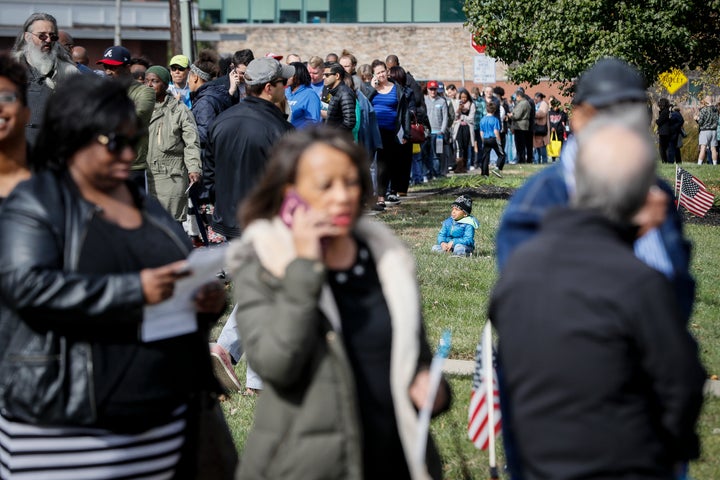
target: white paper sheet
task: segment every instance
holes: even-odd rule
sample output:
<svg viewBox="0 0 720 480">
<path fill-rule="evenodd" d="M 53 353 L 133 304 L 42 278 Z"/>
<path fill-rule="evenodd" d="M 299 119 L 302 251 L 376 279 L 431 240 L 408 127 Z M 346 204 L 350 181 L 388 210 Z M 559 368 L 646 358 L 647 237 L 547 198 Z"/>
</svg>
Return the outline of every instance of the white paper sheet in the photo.
<svg viewBox="0 0 720 480">
<path fill-rule="evenodd" d="M 197 322 L 193 299 L 198 289 L 203 285 L 212 281 L 216 280 L 216 275 L 224 268 L 227 243 L 220 246 L 194 249 L 187 259 L 190 275 L 177 281 L 175 285 L 173 296 L 160 304 L 144 306 L 141 340 L 145 342 L 150 342 L 187 334 L 197 330 Z"/>
</svg>

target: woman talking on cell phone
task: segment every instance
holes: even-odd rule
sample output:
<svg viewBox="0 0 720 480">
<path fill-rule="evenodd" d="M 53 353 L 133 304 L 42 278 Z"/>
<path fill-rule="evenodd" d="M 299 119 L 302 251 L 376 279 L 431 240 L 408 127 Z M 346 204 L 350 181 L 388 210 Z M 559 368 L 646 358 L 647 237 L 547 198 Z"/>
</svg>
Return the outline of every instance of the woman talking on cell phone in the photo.
<svg viewBox="0 0 720 480">
<path fill-rule="evenodd" d="M 372 195 L 365 153 L 347 133 L 320 127 L 297 131 L 284 138 L 275 149 L 264 178 L 244 203 L 241 212 L 244 235 L 229 246 L 228 265 L 235 282 L 238 324 L 248 358 L 266 386 L 257 403 L 254 424 L 246 444 L 239 478 L 292 479 L 416 479 L 441 478 L 440 458 L 430 440 L 425 461 L 415 460 L 410 453 L 418 432 L 417 409 L 425 403 L 431 354 L 425 337 L 414 261 L 406 247 L 383 225 L 362 217 L 362 205 Z M 449 386 L 442 381 L 433 409 L 436 414 L 449 407 Z"/>
</svg>

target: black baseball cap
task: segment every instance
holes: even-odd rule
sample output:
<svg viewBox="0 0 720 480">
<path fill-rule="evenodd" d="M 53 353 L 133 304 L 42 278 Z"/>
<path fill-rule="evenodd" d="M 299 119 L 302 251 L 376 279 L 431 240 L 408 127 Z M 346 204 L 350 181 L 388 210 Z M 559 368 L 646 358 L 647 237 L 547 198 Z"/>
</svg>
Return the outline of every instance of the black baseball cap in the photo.
<svg viewBox="0 0 720 480">
<path fill-rule="evenodd" d="M 599 60 L 589 69 L 580 76 L 575 85 L 575 93 L 572 104 L 586 103 L 599 108 L 622 102 L 647 102 L 647 97 L 645 80 L 637 69 L 621 59 L 610 57 L 606 57 Z"/>
</svg>

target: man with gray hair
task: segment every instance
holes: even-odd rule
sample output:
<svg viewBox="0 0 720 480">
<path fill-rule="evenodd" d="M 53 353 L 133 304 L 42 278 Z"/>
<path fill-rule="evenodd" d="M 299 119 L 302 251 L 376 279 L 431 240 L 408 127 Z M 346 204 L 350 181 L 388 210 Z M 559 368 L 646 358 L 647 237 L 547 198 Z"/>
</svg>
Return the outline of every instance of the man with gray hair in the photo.
<svg viewBox="0 0 720 480">
<path fill-rule="evenodd" d="M 38 134 L 44 114 L 45 104 L 57 85 L 73 74 L 80 73 L 65 49 L 59 42 L 57 21 L 51 14 L 38 12 L 33 14 L 25 21 L 22 31 L 18 34 L 13 49 L 13 54 L 18 61 L 27 67 L 28 73 L 28 85 L 27 100 L 31 113 L 30 119 L 26 129 L 26 137 L 28 142 L 32 147 Z"/>
<path fill-rule="evenodd" d="M 676 466 L 699 455 L 699 441 L 694 429 L 700 411 L 705 374 L 698 358 L 697 345 L 686 328 L 667 277 L 639 260 L 632 251 L 638 227 L 633 224 L 639 211 L 651 199 L 655 181 L 655 153 L 649 136 L 620 123 L 590 123 L 580 137 L 571 207 L 554 208 L 543 218 L 539 233 L 519 247 L 507 263 L 492 295 L 489 314 L 499 336 L 499 363 L 502 368 L 505 407 L 513 414 L 503 418 L 504 427 L 513 432 L 516 459 L 510 467 L 513 478 L 532 480 L 544 478 L 625 478 L 674 479 Z"/>
</svg>

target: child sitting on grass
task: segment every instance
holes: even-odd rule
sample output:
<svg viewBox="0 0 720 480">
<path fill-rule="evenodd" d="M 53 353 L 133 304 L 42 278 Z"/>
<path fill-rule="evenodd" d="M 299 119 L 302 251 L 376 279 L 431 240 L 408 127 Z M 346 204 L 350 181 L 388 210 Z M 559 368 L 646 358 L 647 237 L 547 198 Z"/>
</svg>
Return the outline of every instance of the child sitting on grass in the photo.
<svg viewBox="0 0 720 480">
<path fill-rule="evenodd" d="M 437 238 L 437 244 L 432 247 L 432 252 L 451 252 L 453 256 L 469 256 L 474 250 L 474 241 L 475 229 L 480 227 L 476 218 L 470 215 L 472 208 L 472 198 L 462 195 L 453 202 L 450 217 L 443 222 L 442 226 Z"/>
</svg>

